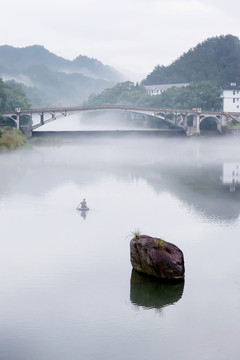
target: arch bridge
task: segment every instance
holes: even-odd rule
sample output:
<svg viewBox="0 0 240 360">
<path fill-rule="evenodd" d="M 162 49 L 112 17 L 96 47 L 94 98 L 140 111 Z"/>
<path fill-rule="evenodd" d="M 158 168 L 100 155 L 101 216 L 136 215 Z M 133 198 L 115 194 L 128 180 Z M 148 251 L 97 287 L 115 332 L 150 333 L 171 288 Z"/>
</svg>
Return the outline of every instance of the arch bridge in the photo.
<svg viewBox="0 0 240 360">
<path fill-rule="evenodd" d="M 208 118 L 213 119 L 216 123 L 218 131 L 221 132 L 223 126 L 225 126 L 234 120 L 240 123 L 240 113 L 231 113 L 208 111 L 203 111 L 199 108 L 194 108 L 190 110 L 186 110 L 166 108 L 161 108 L 115 105 L 101 105 L 97 106 L 88 106 L 47 108 L 37 109 L 23 109 L 17 108 L 12 111 L 6 111 L 1 113 L 2 116 L 12 119 L 16 124 L 17 128 L 22 130 L 27 136 L 31 136 L 32 131 L 40 127 L 61 117 L 65 117 L 73 113 L 95 111 L 120 111 L 133 113 L 153 117 L 157 119 L 160 119 L 176 127 L 185 131 L 188 136 L 196 134 L 200 134 L 200 126 L 201 122 Z M 20 118 L 24 115 L 28 118 L 27 125 L 20 125 Z M 39 121 L 37 124 L 33 124 L 32 119 L 32 115 L 39 115 Z"/>
</svg>

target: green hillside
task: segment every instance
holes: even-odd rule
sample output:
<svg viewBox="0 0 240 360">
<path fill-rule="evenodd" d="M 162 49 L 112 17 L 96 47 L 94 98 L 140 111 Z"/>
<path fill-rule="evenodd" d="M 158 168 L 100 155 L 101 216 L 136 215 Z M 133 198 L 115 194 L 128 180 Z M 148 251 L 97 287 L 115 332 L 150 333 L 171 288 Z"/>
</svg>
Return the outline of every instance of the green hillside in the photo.
<svg viewBox="0 0 240 360">
<path fill-rule="evenodd" d="M 227 83 L 240 81 L 240 40 L 236 37 L 232 35 L 223 36 L 210 38 L 191 49 L 175 61 L 169 66 L 156 66 L 143 82 L 144 85 L 148 85 L 174 83 L 187 83 L 209 81 L 219 86 Z"/>
</svg>

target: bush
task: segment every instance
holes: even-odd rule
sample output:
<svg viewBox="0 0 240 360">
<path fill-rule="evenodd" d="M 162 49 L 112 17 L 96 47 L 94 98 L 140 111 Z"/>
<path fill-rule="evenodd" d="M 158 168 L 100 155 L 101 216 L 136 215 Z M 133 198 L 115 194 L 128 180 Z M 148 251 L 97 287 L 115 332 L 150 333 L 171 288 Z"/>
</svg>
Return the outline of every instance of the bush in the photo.
<svg viewBox="0 0 240 360">
<path fill-rule="evenodd" d="M 8 126 L 5 126 L 4 128 L 5 132 L 10 131 L 12 131 L 12 127 Z"/>
<path fill-rule="evenodd" d="M 14 149 L 25 145 L 26 143 L 26 139 L 24 135 L 22 134 L 20 130 L 13 130 L 8 128 L 7 131 L 5 128 L 5 132 L 2 133 L 2 137 L 0 139 L 0 150 L 10 149 Z"/>
</svg>

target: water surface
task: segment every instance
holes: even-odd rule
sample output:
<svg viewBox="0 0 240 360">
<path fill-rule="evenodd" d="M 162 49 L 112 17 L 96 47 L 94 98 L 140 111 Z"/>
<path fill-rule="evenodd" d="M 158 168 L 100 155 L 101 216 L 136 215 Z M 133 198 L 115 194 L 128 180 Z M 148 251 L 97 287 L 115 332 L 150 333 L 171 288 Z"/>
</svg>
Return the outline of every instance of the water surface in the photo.
<svg viewBox="0 0 240 360">
<path fill-rule="evenodd" d="M 1 155 L 0 210 L 1 233 L 0 242 L 0 360 L 64 360 L 69 359 L 108 360 L 137 359 L 142 360 L 160 358 L 166 359 L 235 360 L 239 356 L 240 308 L 239 214 L 240 210 L 239 191 L 230 192 L 228 186 L 222 186 L 223 164 L 239 162 L 240 147 L 238 137 L 205 138 L 123 137 L 81 137 L 77 139 L 65 139 L 58 142 L 35 143 L 29 148 Z M 134 229 L 139 229 L 142 233 L 160 237 L 179 246 L 185 254 L 186 283 L 170 286 L 151 281 L 132 271 L 129 256 L 129 243 Z M 75 208 L 85 196 L 90 209 L 85 218 Z"/>
</svg>

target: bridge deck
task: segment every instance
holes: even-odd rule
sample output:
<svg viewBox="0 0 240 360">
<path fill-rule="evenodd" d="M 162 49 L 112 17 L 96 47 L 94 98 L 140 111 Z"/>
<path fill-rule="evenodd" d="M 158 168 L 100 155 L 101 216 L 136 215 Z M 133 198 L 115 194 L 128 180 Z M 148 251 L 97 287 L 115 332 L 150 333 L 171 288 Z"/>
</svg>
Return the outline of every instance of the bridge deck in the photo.
<svg viewBox="0 0 240 360">
<path fill-rule="evenodd" d="M 20 116 L 25 114 L 29 116 L 28 127 L 27 131 L 30 135 L 33 129 L 34 130 L 44 125 L 49 122 L 53 121 L 62 116 L 66 116 L 70 113 L 77 112 L 106 110 L 123 111 L 130 112 L 142 115 L 155 117 L 183 130 L 190 136 L 194 134 L 200 134 L 200 124 L 207 118 L 213 118 L 216 122 L 218 131 L 221 132 L 223 127 L 230 123 L 234 120 L 240 123 L 240 113 L 227 113 L 220 111 L 203 111 L 199 108 L 194 108 L 190 110 L 184 109 L 163 108 L 147 107 L 134 106 L 116 105 L 99 105 L 97 106 L 88 106 L 66 107 L 47 108 L 35 109 L 23 109 L 17 108 L 13 111 L 2 112 L 2 115 L 10 118 L 15 121 L 18 129 L 21 128 L 20 121 Z M 40 116 L 40 121 L 36 124 L 32 124 L 32 115 L 37 114 Z M 46 119 L 46 114 L 50 115 L 50 118 Z"/>
<path fill-rule="evenodd" d="M 198 113 L 197 109 L 180 109 L 166 108 L 144 107 L 135 106 L 115 105 L 101 105 L 97 106 L 88 106 L 66 107 L 45 108 L 31 109 L 21 109 L 19 114 L 40 114 L 45 113 L 68 112 L 74 112 L 104 110 L 119 110 L 124 111 L 122 110 L 131 111 L 145 111 L 162 112 L 166 113 L 167 112 L 187 114 Z M 221 111 L 199 111 L 203 114 L 222 115 L 222 114 L 229 115 L 236 115 L 236 113 L 225 113 Z M 3 115 L 17 114 L 15 110 L 10 111 L 6 111 L 0 113 Z"/>
</svg>

